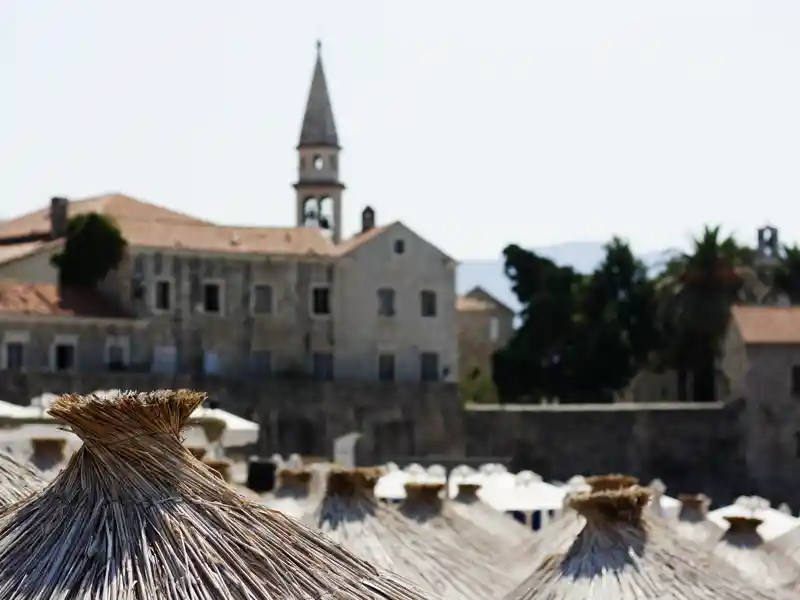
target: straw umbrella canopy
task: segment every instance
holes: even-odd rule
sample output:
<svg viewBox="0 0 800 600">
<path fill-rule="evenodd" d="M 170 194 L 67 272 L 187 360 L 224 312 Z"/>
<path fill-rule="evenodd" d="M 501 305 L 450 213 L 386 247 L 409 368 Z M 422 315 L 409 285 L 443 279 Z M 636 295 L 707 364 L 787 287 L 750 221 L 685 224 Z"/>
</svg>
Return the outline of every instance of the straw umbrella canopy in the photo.
<svg viewBox="0 0 800 600">
<path fill-rule="evenodd" d="M 277 473 L 278 486 L 273 495 L 264 500 L 264 504 L 270 509 L 277 510 L 295 518 L 301 518 L 315 508 L 316 504 L 315 499 L 311 495 L 311 483 L 313 475 L 311 469 L 301 468 L 283 468 Z"/>
<path fill-rule="evenodd" d="M 533 538 L 534 534 L 532 530 L 510 517 L 496 510 L 481 500 L 478 495 L 481 485 L 470 483 L 460 483 L 458 487 L 458 493 L 449 505 L 454 513 L 477 525 L 489 536 L 511 547 L 515 546 Z"/>
<path fill-rule="evenodd" d="M 639 483 L 636 478 L 618 474 L 610 474 L 602 476 L 581 477 L 577 476 L 570 479 L 564 501 L 564 509 L 561 515 L 539 531 L 535 533 L 532 539 L 519 545 L 506 555 L 510 557 L 506 565 L 518 581 L 529 575 L 532 569 L 548 556 L 561 551 L 569 546 L 585 525 L 585 520 L 571 506 L 570 501 L 573 496 L 590 491 L 625 489 Z"/>
<path fill-rule="evenodd" d="M 703 494 L 680 494 L 678 498 L 681 504 L 677 522 L 673 525 L 680 536 L 698 543 L 704 543 L 718 540 L 725 531 L 707 518 L 710 499 Z"/>
<path fill-rule="evenodd" d="M 443 498 L 446 485 L 437 483 L 409 483 L 405 486 L 406 498 L 398 509 L 402 515 L 420 525 L 430 529 L 457 546 L 468 548 L 483 555 L 495 556 L 508 550 L 507 545 L 500 540 L 494 539 L 475 523 L 454 511 L 450 502 L 445 502 Z"/>
<path fill-rule="evenodd" d="M 724 518 L 730 525 L 714 548 L 713 553 L 735 567 L 743 577 L 756 585 L 770 589 L 779 588 L 796 588 L 800 592 L 800 566 L 773 545 L 762 538 L 757 529 L 762 523 L 761 519 L 745 517 L 731 517 Z"/>
<path fill-rule="evenodd" d="M 379 473 L 376 469 L 334 469 L 328 474 L 325 498 L 315 512 L 304 520 L 347 549 L 364 558 L 377 567 L 394 571 L 442 600 L 485 600 L 506 592 L 512 587 L 507 577 L 490 566 L 479 556 L 461 549 L 402 516 L 395 509 L 377 501 L 373 492 Z"/>
<path fill-rule="evenodd" d="M 27 497 L 45 486 L 47 482 L 41 473 L 26 465 L 19 462 L 6 452 L 0 452 L 0 506 L 4 507 Z"/>
<path fill-rule="evenodd" d="M 777 593 L 750 588 L 724 563 L 702 556 L 702 548 L 684 540 L 676 545 L 674 532 L 659 519 L 649 518 L 646 508 L 651 499 L 651 491 L 635 485 L 624 489 L 584 493 L 571 497 L 570 506 L 585 519 L 585 525 L 570 545 L 546 559 L 536 571 L 508 596 L 506 600 L 653 600 L 677 599 L 763 600 L 780 598 Z"/>
<path fill-rule="evenodd" d="M 181 444 L 180 429 L 205 396 L 188 391 L 146 393 L 126 393 L 113 398 L 70 395 L 60 397 L 50 408 L 50 415 L 68 424 L 85 442 L 60 475 L 41 492 L 10 507 L 0 519 L 0 597 L 4 600 L 50 600 L 63 599 L 100 600 L 285 600 L 317 598 L 344 600 L 420 600 L 424 597 L 395 576 L 380 571 L 319 534 L 288 517 L 242 498 L 197 460 Z"/>
</svg>

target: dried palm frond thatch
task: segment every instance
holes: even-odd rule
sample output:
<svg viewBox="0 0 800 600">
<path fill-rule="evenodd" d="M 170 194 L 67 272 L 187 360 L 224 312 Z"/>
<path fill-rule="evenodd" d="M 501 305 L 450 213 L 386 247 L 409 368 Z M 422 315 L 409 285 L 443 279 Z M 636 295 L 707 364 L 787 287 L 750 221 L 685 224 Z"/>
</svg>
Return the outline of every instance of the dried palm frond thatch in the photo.
<svg viewBox="0 0 800 600">
<path fill-rule="evenodd" d="M 674 526 L 679 534 L 687 539 L 701 544 L 718 540 L 723 534 L 723 530 L 713 522 L 707 519 L 708 509 L 711 501 L 705 494 L 681 494 L 677 497 L 681 504 L 677 522 Z"/>
<path fill-rule="evenodd" d="M 277 474 L 278 486 L 275 492 L 269 498 L 265 499 L 265 505 L 273 510 L 277 510 L 295 518 L 300 518 L 313 511 L 317 504 L 316 499 L 311 496 L 311 485 L 313 474 L 311 469 L 302 468 L 283 468 Z"/>
<path fill-rule="evenodd" d="M 0 507 L 4 507 L 27 497 L 43 488 L 46 484 L 46 480 L 40 472 L 18 461 L 6 452 L 0 452 Z"/>
<path fill-rule="evenodd" d="M 779 588 L 792 588 L 800 590 L 800 566 L 772 544 L 766 542 L 756 530 L 764 521 L 755 518 L 730 516 L 724 518 L 730 525 L 713 549 L 714 554 L 735 567 L 743 577 L 758 586 L 770 589 Z"/>
<path fill-rule="evenodd" d="M 406 483 L 406 497 L 398 509 L 403 516 L 424 527 L 429 528 L 455 545 L 468 548 L 483 555 L 494 556 L 508 550 L 508 545 L 488 535 L 482 528 L 453 510 L 451 503 L 444 501 L 446 484 L 436 483 Z"/>
<path fill-rule="evenodd" d="M 532 539 L 534 535 L 532 530 L 510 517 L 496 510 L 482 501 L 477 494 L 482 485 L 469 483 L 459 483 L 457 496 L 449 503 L 454 513 L 470 521 L 482 529 L 488 535 L 505 544 L 510 548 Z"/>
<path fill-rule="evenodd" d="M 231 481 L 231 464 L 228 460 L 220 459 L 206 459 L 201 462 L 220 477 L 226 483 Z"/>
<path fill-rule="evenodd" d="M 191 453 L 194 458 L 201 460 L 205 457 L 208 451 L 207 448 L 198 446 L 187 446 L 187 450 Z"/>
<path fill-rule="evenodd" d="M 569 504 L 582 515 L 586 524 L 569 547 L 546 558 L 536 571 L 508 596 L 506 600 L 654 600 L 676 599 L 765 600 L 779 597 L 774 593 L 751 588 L 723 563 L 703 556 L 703 549 L 685 540 L 676 545 L 673 531 L 660 520 L 649 519 L 645 509 L 651 498 L 648 490 L 636 486 L 621 489 L 585 493 L 572 497 Z"/>
<path fill-rule="evenodd" d="M 63 437 L 33 437 L 30 441 L 33 452 L 30 461 L 40 469 L 45 471 L 57 466 L 64 462 L 66 458 L 67 439 Z"/>
<path fill-rule="evenodd" d="M 56 399 L 49 411 L 52 417 L 68 424 L 85 442 L 63 472 L 41 492 L 11 506 L 0 519 L 0 597 L 4 600 L 64 599 L 101 600 L 288 600 L 316 598 L 347 600 L 418 600 L 424 597 L 398 578 L 380 571 L 310 529 L 284 515 L 243 499 L 191 456 L 181 442 L 180 429 L 205 396 L 187 391 L 144 393 L 129 392 L 113 398 L 69 395 Z"/>
<path fill-rule="evenodd" d="M 639 479 L 635 477 L 623 474 L 605 474 L 586 477 L 584 481 L 588 484 L 593 492 L 622 490 L 639 484 Z"/>
<path fill-rule="evenodd" d="M 519 545 L 506 555 L 511 558 L 506 562 L 509 570 L 518 581 L 527 576 L 548 556 L 562 551 L 570 545 L 585 525 L 585 519 L 571 507 L 571 498 L 589 491 L 626 489 L 636 484 L 638 480 L 631 476 L 616 474 L 585 477 L 579 476 L 572 477 L 567 486 L 567 493 L 564 500 L 564 508 L 562 514 L 536 533 L 532 539 Z"/>
<path fill-rule="evenodd" d="M 511 581 L 491 567 L 479 556 L 466 552 L 440 538 L 432 532 L 400 516 L 396 510 L 378 502 L 372 492 L 380 474 L 376 469 L 336 469 L 328 473 L 325 497 L 316 511 L 304 520 L 348 549 L 379 567 L 396 572 L 442 600 L 486 600 L 497 597 L 511 588 Z"/>
</svg>

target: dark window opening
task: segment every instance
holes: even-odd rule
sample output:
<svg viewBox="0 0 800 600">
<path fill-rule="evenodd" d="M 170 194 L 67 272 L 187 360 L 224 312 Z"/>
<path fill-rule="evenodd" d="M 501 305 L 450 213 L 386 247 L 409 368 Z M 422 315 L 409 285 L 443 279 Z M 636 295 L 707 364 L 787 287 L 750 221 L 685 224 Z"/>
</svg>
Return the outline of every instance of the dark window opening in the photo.
<svg viewBox="0 0 800 600">
<path fill-rule="evenodd" d="M 211 313 L 221 313 L 221 292 L 220 285 L 215 283 L 208 283 L 204 285 L 203 292 L 203 304 L 204 312 Z"/>
</svg>

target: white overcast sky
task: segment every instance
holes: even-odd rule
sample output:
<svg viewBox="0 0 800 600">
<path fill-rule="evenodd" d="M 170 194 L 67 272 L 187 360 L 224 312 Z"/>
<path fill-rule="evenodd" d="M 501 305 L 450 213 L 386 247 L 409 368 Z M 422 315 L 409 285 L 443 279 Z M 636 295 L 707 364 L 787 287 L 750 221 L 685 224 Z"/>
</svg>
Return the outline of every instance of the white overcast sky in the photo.
<svg viewBox="0 0 800 600">
<path fill-rule="evenodd" d="M 769 222 L 780 228 L 785 241 L 800 240 L 800 76 L 800 3 L 796 0 L 531 0 L 343 1 L 213 0 L 0 0 L 0 218 L 42 207 L 53 194 L 77 197 L 116 190 L 227 224 L 292 225 L 296 143 L 314 59 L 316 38 L 320 39 L 342 145 L 346 234 L 355 231 L 363 205 L 373 205 L 380 221 L 401 220 L 459 259 L 494 258 L 509 241 L 532 247 L 574 240 L 603 240 L 616 233 L 628 238 L 641 251 L 681 245 L 706 222 L 716 222 L 749 240 L 755 227 Z"/>
</svg>

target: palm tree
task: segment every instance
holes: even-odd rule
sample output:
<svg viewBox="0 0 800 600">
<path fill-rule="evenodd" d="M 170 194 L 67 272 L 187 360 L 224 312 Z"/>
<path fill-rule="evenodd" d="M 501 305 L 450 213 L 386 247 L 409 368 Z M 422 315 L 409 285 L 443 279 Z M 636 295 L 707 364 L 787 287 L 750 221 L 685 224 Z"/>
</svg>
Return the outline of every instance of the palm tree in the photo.
<svg viewBox="0 0 800 600">
<path fill-rule="evenodd" d="M 721 349 L 721 342 L 729 323 L 731 306 L 736 301 L 744 280 L 737 268 L 748 262 L 751 253 L 740 247 L 732 237 L 722 237 L 720 227 L 707 227 L 699 238 L 694 239 L 692 253 L 681 255 L 671 260 L 658 282 L 660 300 L 659 324 L 666 343 L 661 359 L 664 364 L 675 369 L 678 374 L 679 400 L 688 400 L 687 372 L 693 374 L 693 399 L 700 401 L 712 401 L 716 399 L 716 361 Z"/>
<path fill-rule="evenodd" d="M 773 283 L 775 290 L 786 295 L 792 305 L 800 303 L 800 248 L 796 245 L 791 246 L 784 246 L 780 263 L 775 273 Z"/>
</svg>

